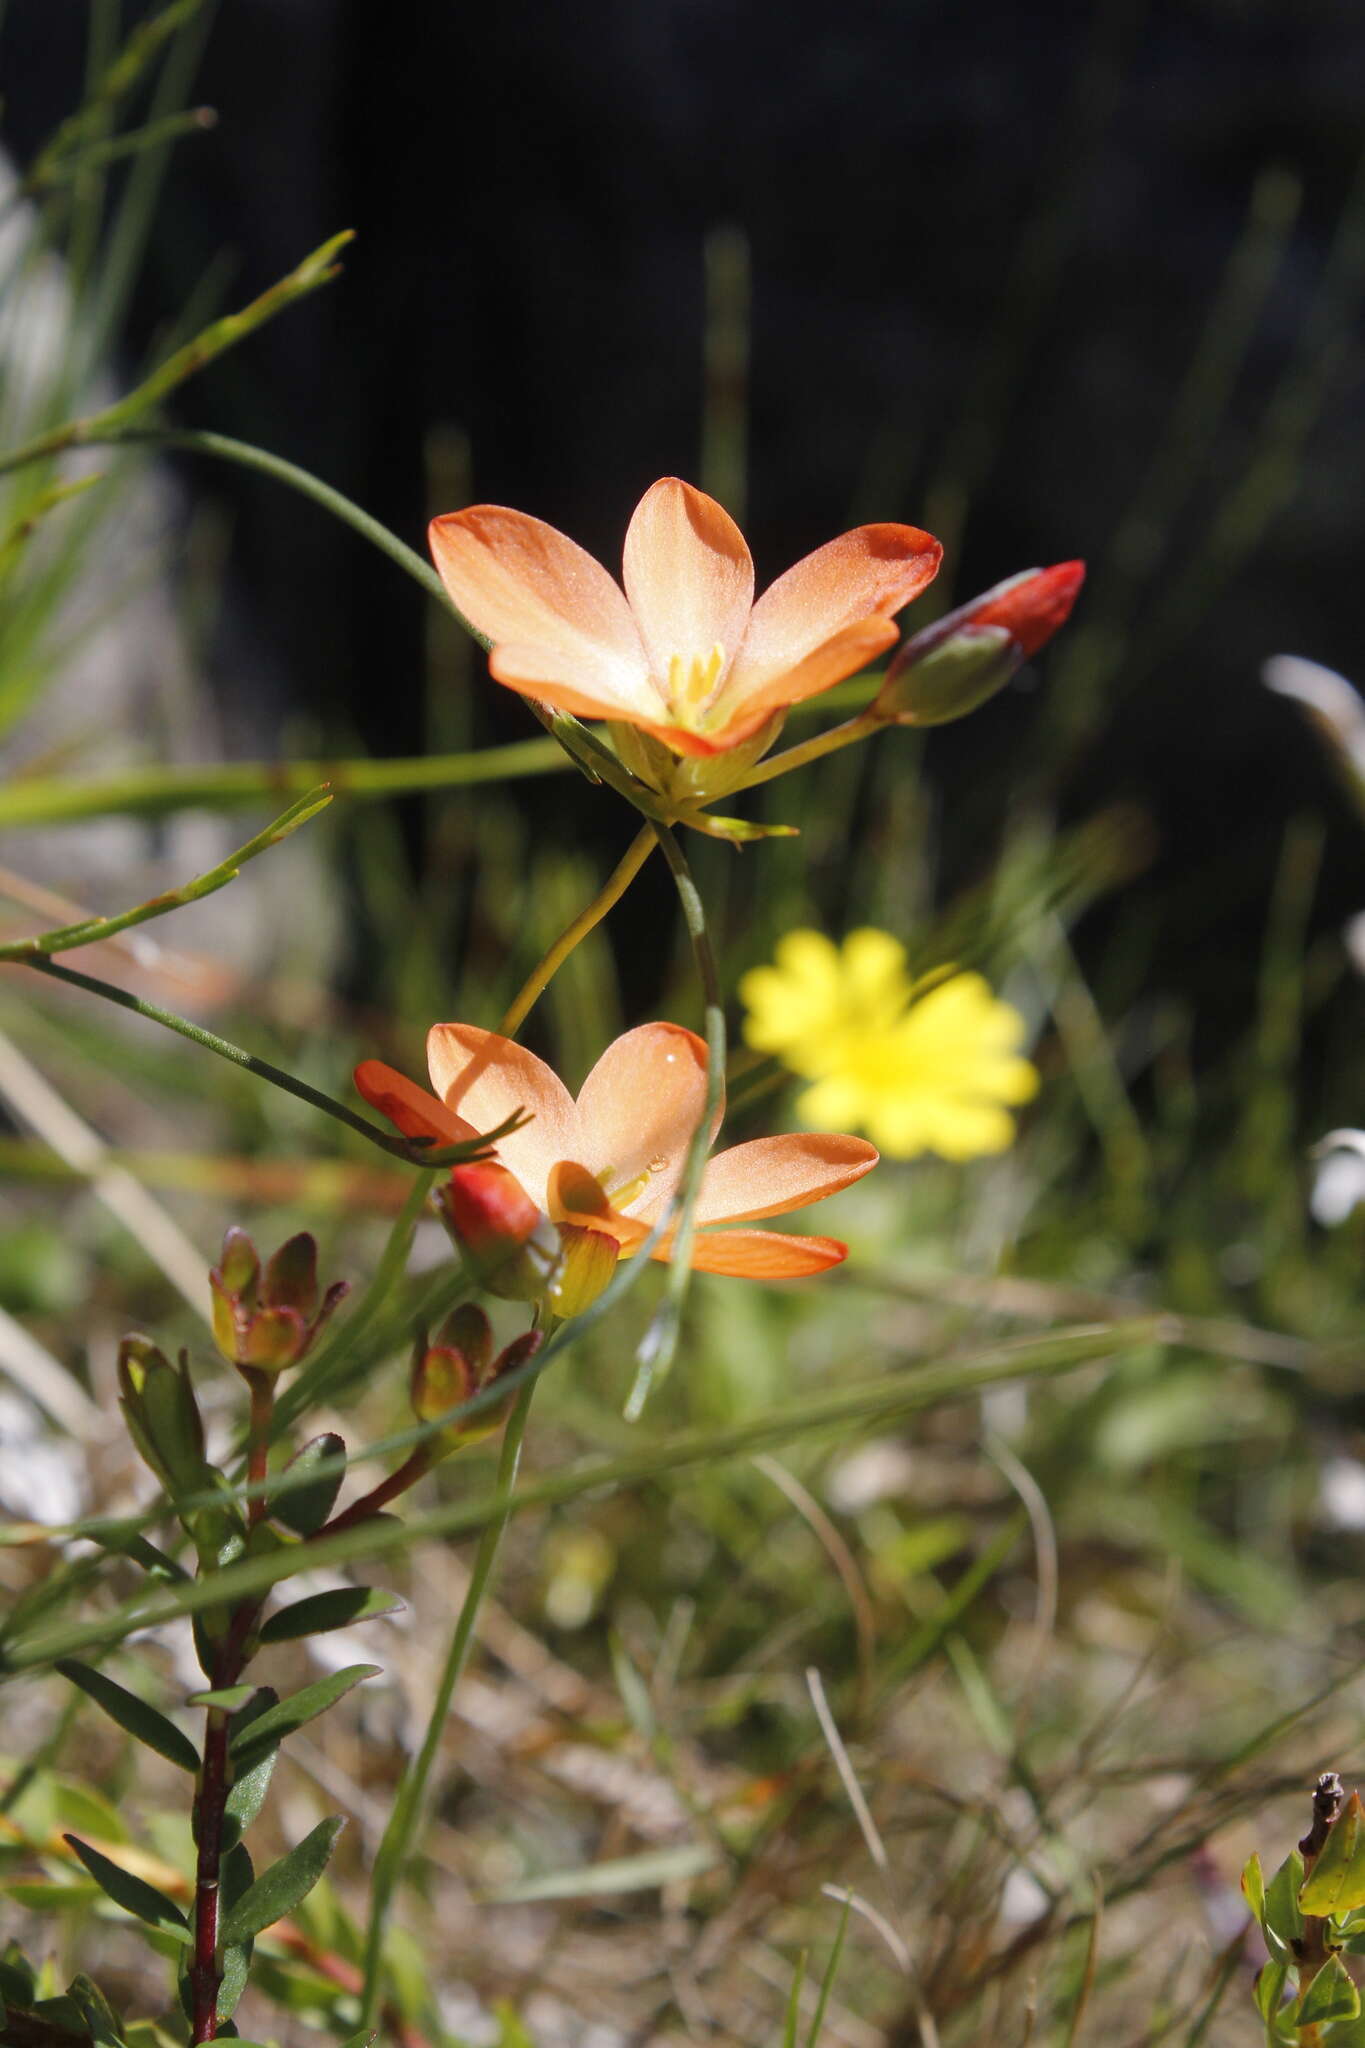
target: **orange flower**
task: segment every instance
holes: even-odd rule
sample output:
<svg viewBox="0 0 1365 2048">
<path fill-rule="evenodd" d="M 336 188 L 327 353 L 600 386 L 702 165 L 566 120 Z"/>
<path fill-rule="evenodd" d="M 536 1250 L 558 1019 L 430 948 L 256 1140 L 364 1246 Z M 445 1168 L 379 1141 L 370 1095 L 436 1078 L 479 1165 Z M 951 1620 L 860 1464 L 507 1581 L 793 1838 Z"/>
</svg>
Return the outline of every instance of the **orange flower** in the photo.
<svg viewBox="0 0 1365 2048">
<path fill-rule="evenodd" d="M 605 1234 L 627 1255 L 639 1246 L 679 1185 L 687 1148 L 705 1110 L 706 1050 L 702 1039 L 686 1029 L 660 1021 L 626 1032 L 603 1052 L 575 1101 L 550 1067 L 519 1045 L 495 1033 L 459 1023 L 436 1024 L 427 1037 L 433 1096 L 380 1061 L 365 1061 L 354 1072 L 358 1090 L 405 1134 L 451 1143 L 495 1126 L 519 1108 L 532 1120 L 498 1142 L 497 1156 L 533 1203 L 556 1223 Z M 833 1239 L 730 1227 L 777 1216 L 823 1199 L 860 1178 L 878 1161 L 875 1147 L 854 1137 L 803 1132 L 739 1144 L 709 1160 L 696 1208 L 692 1265 L 698 1269 L 762 1279 L 788 1278 L 819 1272 L 844 1260 L 847 1247 Z M 665 1260 L 671 1250 L 671 1229 L 651 1254 Z"/>
<path fill-rule="evenodd" d="M 826 689 L 866 665 L 898 637 L 893 617 L 931 581 L 943 555 L 939 542 L 917 528 L 889 523 L 862 526 L 826 544 L 782 575 L 755 604 L 753 562 L 740 530 L 717 502 L 677 478 L 663 478 L 646 491 L 631 520 L 624 545 L 623 590 L 589 554 L 548 524 L 507 508 L 483 504 L 433 520 L 429 538 L 436 568 L 457 607 L 492 643 L 490 666 L 495 678 L 524 694 L 583 717 L 619 721 L 642 728 L 681 755 L 713 755 L 739 746 L 791 705 Z"/>
</svg>

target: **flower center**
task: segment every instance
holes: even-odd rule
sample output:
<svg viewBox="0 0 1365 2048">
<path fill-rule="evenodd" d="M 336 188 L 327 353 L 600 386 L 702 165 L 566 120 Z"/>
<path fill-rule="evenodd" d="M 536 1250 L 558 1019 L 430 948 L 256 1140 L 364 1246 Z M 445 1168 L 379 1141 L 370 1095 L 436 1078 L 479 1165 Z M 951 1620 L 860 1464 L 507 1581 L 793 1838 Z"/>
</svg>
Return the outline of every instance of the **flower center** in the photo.
<svg viewBox="0 0 1365 2048">
<path fill-rule="evenodd" d="M 697 731 L 703 728 L 726 664 L 726 652 L 721 643 L 715 642 L 707 655 L 694 654 L 686 658 L 680 653 L 670 654 L 667 664 L 666 696 L 670 711 L 677 724 L 687 730 Z"/>
</svg>

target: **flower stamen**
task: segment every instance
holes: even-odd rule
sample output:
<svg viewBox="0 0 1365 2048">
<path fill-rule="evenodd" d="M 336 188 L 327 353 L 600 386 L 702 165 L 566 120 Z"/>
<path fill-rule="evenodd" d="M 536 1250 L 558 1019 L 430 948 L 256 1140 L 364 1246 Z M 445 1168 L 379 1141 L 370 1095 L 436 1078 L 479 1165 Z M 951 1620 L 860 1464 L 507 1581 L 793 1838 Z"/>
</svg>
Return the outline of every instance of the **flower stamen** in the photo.
<svg viewBox="0 0 1365 2048">
<path fill-rule="evenodd" d="M 720 642 L 715 642 L 707 655 L 694 654 L 686 659 L 680 652 L 668 656 L 666 697 L 671 713 L 679 725 L 688 730 L 700 729 L 711 706 L 726 665 L 726 650 Z"/>
</svg>

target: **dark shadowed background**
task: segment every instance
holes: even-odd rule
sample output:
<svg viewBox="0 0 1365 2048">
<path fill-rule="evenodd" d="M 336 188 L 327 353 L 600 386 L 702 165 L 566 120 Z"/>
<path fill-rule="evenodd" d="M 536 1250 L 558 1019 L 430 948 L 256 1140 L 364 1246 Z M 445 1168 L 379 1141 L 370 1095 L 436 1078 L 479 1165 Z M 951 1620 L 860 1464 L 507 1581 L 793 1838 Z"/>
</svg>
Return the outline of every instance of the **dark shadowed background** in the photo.
<svg viewBox="0 0 1365 2048">
<path fill-rule="evenodd" d="M 1286 821 L 1303 809 L 1323 814 L 1328 833 L 1313 922 L 1326 934 L 1365 900 L 1357 819 L 1298 711 L 1260 688 L 1259 664 L 1288 649 L 1365 678 L 1359 597 L 1365 396 L 1359 317 L 1365 262 L 1365 17 L 1350 4 L 1167 0 L 1146 4 L 676 4 L 658 0 L 482 9 L 413 1 L 220 0 L 194 87 L 220 125 L 179 149 L 126 345 L 130 362 L 207 275 L 223 306 L 256 292 L 337 227 L 358 230 L 343 277 L 182 393 L 183 418 L 264 444 L 318 471 L 419 545 L 426 511 L 487 497 L 548 517 L 616 566 L 628 512 L 651 479 L 672 470 L 720 488 L 747 527 L 762 580 L 857 519 L 897 517 L 930 526 L 949 547 L 942 595 L 961 598 L 1021 567 L 1082 554 L 1093 575 L 1070 636 L 990 710 L 929 742 L 946 882 L 962 883 L 988 858 L 1003 807 L 1025 792 L 1072 820 L 1122 799 L 1152 819 L 1151 860 L 1124 900 L 1146 923 L 1143 974 L 1182 993 L 1218 1047 L 1246 1014 Z M 228 518 L 227 595 L 214 661 L 241 751 L 262 752 L 291 714 L 388 753 L 533 731 L 520 700 L 477 679 L 468 725 L 431 723 L 421 598 L 390 565 L 291 495 L 233 470 L 193 479 Z M 23 156 L 79 96 L 87 9 L 73 0 L 10 0 L 0 41 L 10 144 Z M 566 780 L 526 786 L 525 800 L 583 828 L 579 790 Z M 1115 927 L 1112 903 L 1093 912 L 1082 939 L 1098 972 Z M 1334 1035 L 1354 1038 L 1357 995 L 1347 982 L 1325 1012 Z M 586 829 L 616 842 L 599 806 Z"/>
</svg>

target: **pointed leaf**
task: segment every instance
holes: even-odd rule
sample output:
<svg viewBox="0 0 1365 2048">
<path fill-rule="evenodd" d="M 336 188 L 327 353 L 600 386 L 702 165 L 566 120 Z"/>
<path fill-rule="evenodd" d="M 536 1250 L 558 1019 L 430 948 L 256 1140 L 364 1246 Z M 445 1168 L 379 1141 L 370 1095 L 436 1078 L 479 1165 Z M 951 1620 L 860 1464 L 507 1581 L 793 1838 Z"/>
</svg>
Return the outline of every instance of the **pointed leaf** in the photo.
<svg viewBox="0 0 1365 2048">
<path fill-rule="evenodd" d="M 361 1587 L 342 1587 L 302 1599 L 287 1606 L 269 1618 L 260 1629 L 261 1644 L 279 1643 L 341 1628 L 361 1621 L 402 1610 L 403 1603 L 391 1594 L 381 1589 Z"/>
<path fill-rule="evenodd" d="M 230 1753 L 235 1764 L 238 1760 L 253 1760 L 261 1746 L 273 1746 L 296 1729 L 326 1710 L 362 1680 L 378 1673 L 381 1667 L 365 1664 L 345 1668 L 279 1701 L 232 1738 Z"/>
<path fill-rule="evenodd" d="M 1264 2022 L 1268 2027 L 1283 2002 L 1288 1974 L 1288 1964 L 1284 1962 L 1267 1962 L 1257 1974 L 1254 1987 L 1255 2002 Z"/>
<path fill-rule="evenodd" d="M 1273 1960 L 1291 1962 L 1295 1960 L 1293 1945 L 1303 1934 L 1303 1916 L 1298 1904 L 1298 1890 L 1303 1881 L 1303 1858 L 1295 1848 L 1281 1865 L 1265 1889 L 1265 1916 L 1263 1926 L 1267 1947 Z"/>
<path fill-rule="evenodd" d="M 1240 1888 L 1249 1908 L 1258 1924 L 1264 1926 L 1265 1912 L 1265 1885 L 1259 1854 L 1254 1852 L 1245 1867 L 1241 1875 Z"/>
<path fill-rule="evenodd" d="M 1361 2010 L 1359 1992 L 1338 1956 L 1333 1955 L 1316 1975 L 1300 2000 L 1294 2019 L 1299 2028 L 1356 2018 Z"/>
<path fill-rule="evenodd" d="M 217 1708 L 234 1713 L 256 1694 L 257 1688 L 249 1682 L 231 1687 L 194 1693 L 187 1697 L 187 1705 L 197 1708 Z"/>
<path fill-rule="evenodd" d="M 155 1887 L 127 1871 L 75 1836 L 69 1834 L 63 1837 L 100 1887 L 114 1902 L 133 1915 L 187 1943 L 190 1939 L 190 1932 L 184 1915 L 176 1905 Z"/>
<path fill-rule="evenodd" d="M 1320 1917 L 1346 1913 L 1365 1904 L 1365 1813 L 1358 1794 L 1354 1791 L 1327 1833 L 1324 1845 L 1299 1891 L 1298 1898 L 1301 1911 Z"/>
<path fill-rule="evenodd" d="M 281 1476 L 289 1480 L 289 1485 L 270 1505 L 270 1514 L 300 1536 L 311 1536 L 327 1521 L 340 1489 L 344 1474 L 345 1444 L 340 1435 L 325 1432 L 304 1444 Z M 322 1473 L 310 1482 L 306 1477 L 314 1467 L 336 1460 L 335 1470 Z"/>
<path fill-rule="evenodd" d="M 278 1743 L 267 1741 L 247 1762 L 238 1762 L 233 1782 L 225 1802 L 225 1834 L 228 1839 L 238 1839 L 257 1817 L 266 1796 L 278 1752 Z M 265 1687 L 258 1690 L 251 1701 L 233 1717 L 230 1741 L 243 1744 L 253 1725 L 279 1702 L 274 1688 Z"/>
<path fill-rule="evenodd" d="M 83 1691 L 123 1730 L 173 1763 L 192 1774 L 198 1774 L 199 1757 L 188 1737 L 155 1708 L 102 1673 L 78 1660 L 57 1660 L 55 1669 Z"/>
<path fill-rule="evenodd" d="M 324 1872 L 337 1837 L 346 1822 L 338 1815 L 319 1823 L 298 1845 L 263 1873 L 224 1918 L 219 1935 L 226 1946 L 244 1942 L 295 1910 Z"/>
</svg>

